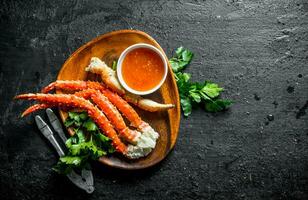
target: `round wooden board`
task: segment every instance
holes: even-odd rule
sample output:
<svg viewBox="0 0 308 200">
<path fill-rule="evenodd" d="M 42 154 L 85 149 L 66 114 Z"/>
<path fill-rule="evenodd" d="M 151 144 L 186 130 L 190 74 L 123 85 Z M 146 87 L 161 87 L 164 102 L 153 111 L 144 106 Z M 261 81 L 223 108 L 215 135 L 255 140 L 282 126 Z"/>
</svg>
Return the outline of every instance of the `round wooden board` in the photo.
<svg viewBox="0 0 308 200">
<path fill-rule="evenodd" d="M 145 97 L 163 103 L 170 103 L 175 104 L 175 108 L 162 112 L 147 112 L 136 108 L 136 110 L 140 115 L 144 121 L 148 122 L 160 135 L 155 148 L 147 157 L 135 160 L 130 160 L 122 156 L 117 154 L 107 157 L 102 157 L 98 160 L 102 163 L 112 167 L 131 170 L 136 169 L 143 169 L 154 165 L 163 160 L 174 146 L 178 136 L 180 117 L 180 106 L 178 90 L 170 65 L 166 80 L 160 89 L 156 92 Z M 85 72 L 85 69 L 89 64 L 91 57 L 97 57 L 106 62 L 109 67 L 115 59 L 116 61 L 123 50 L 129 46 L 138 43 L 146 43 L 154 46 L 161 50 L 166 58 L 167 58 L 163 50 L 155 40 L 147 34 L 141 31 L 135 30 L 119 30 L 99 36 L 81 47 L 70 56 L 64 64 L 59 73 L 57 79 L 60 80 L 95 80 L 100 81 L 99 77 L 93 74 Z M 67 113 L 60 110 L 60 115 L 63 121 L 67 118 Z M 57 93 L 61 93 L 61 91 L 56 91 Z"/>
</svg>

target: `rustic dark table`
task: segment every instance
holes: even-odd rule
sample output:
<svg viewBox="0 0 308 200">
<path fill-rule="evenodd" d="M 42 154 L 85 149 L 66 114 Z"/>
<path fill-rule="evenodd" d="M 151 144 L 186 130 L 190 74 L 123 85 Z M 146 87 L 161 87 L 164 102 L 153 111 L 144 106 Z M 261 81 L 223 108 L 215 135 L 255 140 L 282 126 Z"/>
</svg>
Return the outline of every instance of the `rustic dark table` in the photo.
<svg viewBox="0 0 308 200">
<path fill-rule="evenodd" d="M 0 112 L 0 199 L 208 199 L 308 199 L 308 117 L 307 113 L 308 100 L 308 2 L 304 0 L 272 0 L 262 1 L 248 0 L 174 1 L 66 1 L 58 0 L 34 1 L 8 1 L 2 0 L 0 4 Z M 54 80 L 64 61 L 81 45 L 102 34 L 118 29 L 137 29 L 147 32 L 157 40 L 170 57 L 176 47 L 183 45 L 195 52 L 195 57 L 191 65 L 187 70 L 195 81 L 210 80 L 217 82 L 225 88 L 224 97 L 232 99 L 235 103 L 229 111 L 217 114 L 206 113 L 201 109 L 194 110 L 191 116 L 187 118 L 182 117 L 178 141 L 175 148 L 163 162 L 148 170 L 132 172 L 122 171 L 107 168 L 97 163 L 93 164 L 96 190 L 91 196 L 77 189 L 64 177 L 58 175 L 50 169 L 56 163 L 57 155 L 40 135 L 31 117 L 20 119 L 20 114 L 30 102 L 18 102 L 11 100 L 15 95 L 24 92 L 36 91 Z"/>
</svg>

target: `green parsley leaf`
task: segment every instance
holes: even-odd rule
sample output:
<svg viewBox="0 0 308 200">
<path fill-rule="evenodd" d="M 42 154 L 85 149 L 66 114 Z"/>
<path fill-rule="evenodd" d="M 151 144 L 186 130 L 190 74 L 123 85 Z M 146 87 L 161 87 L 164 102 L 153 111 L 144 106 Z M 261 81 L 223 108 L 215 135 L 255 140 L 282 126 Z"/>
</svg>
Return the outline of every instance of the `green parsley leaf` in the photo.
<svg viewBox="0 0 308 200">
<path fill-rule="evenodd" d="M 111 67 L 115 72 L 117 68 L 117 61 L 115 59 L 112 63 L 112 67 Z"/>
<path fill-rule="evenodd" d="M 175 51 L 177 56 L 181 55 L 184 50 L 184 47 L 182 46 L 178 48 L 177 47 L 176 51 Z"/>
<path fill-rule="evenodd" d="M 184 47 L 180 47 L 175 51 L 176 55 L 172 58 L 169 61 L 170 64 L 174 73 L 179 72 L 183 70 L 191 61 L 193 57 L 193 53 L 187 49 L 184 48 Z"/>
<path fill-rule="evenodd" d="M 111 140 L 110 139 L 104 135 L 100 133 L 97 134 L 97 135 L 99 139 L 103 142 L 107 142 Z"/>
<path fill-rule="evenodd" d="M 86 131 L 94 131 L 98 130 L 98 128 L 94 122 L 93 121 L 93 120 L 89 118 L 82 126 L 88 130 Z"/>
<path fill-rule="evenodd" d="M 210 101 L 206 101 L 205 106 L 205 110 L 209 112 L 217 112 L 225 110 L 229 106 L 232 104 L 232 101 L 228 100 L 218 99 Z"/>
<path fill-rule="evenodd" d="M 81 151 L 84 147 L 83 143 L 81 144 L 72 144 L 69 149 L 70 154 L 75 156 L 81 153 Z"/>
<path fill-rule="evenodd" d="M 78 139 L 78 143 L 82 143 L 85 142 L 85 137 L 83 132 L 80 128 L 75 134 L 77 135 Z"/>
<path fill-rule="evenodd" d="M 65 143 L 66 147 L 69 148 L 71 147 L 72 143 L 72 136 L 71 138 L 67 139 Z"/>
<path fill-rule="evenodd" d="M 182 56 L 183 61 L 187 62 L 188 65 L 189 63 L 192 59 L 193 57 L 193 53 L 192 52 L 188 50 L 184 50 L 181 55 L 182 55 Z"/>
<path fill-rule="evenodd" d="M 69 150 L 71 155 L 77 156 L 78 155 L 91 155 L 93 160 L 97 159 L 103 155 L 106 155 L 106 152 L 98 148 L 95 144 L 93 140 L 89 140 L 89 141 L 76 144 L 71 145 L 70 149 Z"/>
<path fill-rule="evenodd" d="M 190 92 L 189 90 L 189 95 L 196 103 L 200 103 L 201 101 L 201 97 L 199 93 L 192 90 Z"/>
<path fill-rule="evenodd" d="M 114 153 L 116 151 L 111 144 L 112 143 L 110 143 L 107 148 L 107 152 L 110 154 Z"/>
<path fill-rule="evenodd" d="M 68 118 L 64 123 L 65 127 L 70 127 L 73 123 L 74 125 L 75 120 L 74 122 L 74 119 Z"/>
<path fill-rule="evenodd" d="M 68 112 L 69 116 L 69 118 L 74 120 L 78 122 L 80 121 L 80 117 L 78 113 L 72 112 Z"/>
<path fill-rule="evenodd" d="M 110 154 L 115 152 L 115 150 L 112 145 L 111 142 L 110 138 L 106 137 L 106 136 L 99 132 L 96 134 L 95 135 L 97 139 L 97 142 L 100 142 L 100 145 L 101 149 L 109 153 Z"/>
<path fill-rule="evenodd" d="M 57 173 L 66 175 L 70 173 L 73 169 L 75 169 L 79 170 L 85 168 L 87 165 L 88 167 L 87 160 L 87 156 L 62 156 L 64 157 L 60 157 L 58 162 L 52 169 L 57 172 Z"/>
<path fill-rule="evenodd" d="M 192 108 L 191 102 L 190 98 L 181 98 L 180 101 L 182 109 L 184 113 L 184 116 L 187 116 L 191 114 Z"/>
<path fill-rule="evenodd" d="M 88 116 L 86 112 L 83 112 L 79 114 L 79 118 L 84 121 L 85 120 L 89 117 Z"/>
<path fill-rule="evenodd" d="M 208 96 L 212 98 L 218 97 L 221 91 L 223 91 L 223 88 L 219 87 L 217 84 L 208 82 L 201 90 L 203 92 Z"/>
<path fill-rule="evenodd" d="M 181 96 L 186 96 L 189 91 L 190 87 L 190 81 L 189 83 L 190 75 L 190 74 L 178 72 L 177 74 L 176 72 L 176 75 L 177 83 L 180 95 Z"/>
<path fill-rule="evenodd" d="M 64 163 L 59 160 L 57 164 L 55 166 L 54 165 L 52 169 L 58 173 L 61 174 L 66 175 L 70 173 L 76 166 L 72 165 L 67 165 L 69 164 Z"/>
<path fill-rule="evenodd" d="M 75 120 L 74 125 L 78 127 L 82 125 L 82 121 L 76 121 Z M 79 119 L 80 119 L 80 118 L 79 117 Z"/>
<path fill-rule="evenodd" d="M 177 81 L 184 82 L 186 82 L 184 83 L 188 82 L 191 77 L 191 75 L 187 73 L 183 73 L 179 72 L 177 73 L 175 73 L 176 81 L 179 82 Z"/>
<path fill-rule="evenodd" d="M 76 156 L 62 156 L 64 157 L 60 157 L 60 161 L 66 164 L 76 165 L 77 166 L 78 164 L 79 166 L 82 160 L 80 157 Z"/>
</svg>

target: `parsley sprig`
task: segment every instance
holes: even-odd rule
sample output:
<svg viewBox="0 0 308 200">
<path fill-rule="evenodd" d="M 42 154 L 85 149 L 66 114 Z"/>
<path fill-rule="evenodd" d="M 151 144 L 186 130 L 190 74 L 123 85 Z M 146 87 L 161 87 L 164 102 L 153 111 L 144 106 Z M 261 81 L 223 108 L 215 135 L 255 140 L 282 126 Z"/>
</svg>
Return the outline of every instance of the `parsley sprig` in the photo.
<svg viewBox="0 0 308 200">
<path fill-rule="evenodd" d="M 194 104 L 203 106 L 206 111 L 211 112 L 217 112 L 222 111 L 228 108 L 232 103 L 232 101 L 225 99 L 221 99 L 219 95 L 223 90 L 223 88 L 219 87 L 218 84 L 209 81 L 205 81 L 200 83 L 198 82 L 190 82 L 191 75 L 188 73 L 184 73 L 182 72 L 190 63 L 194 55 L 191 51 L 183 47 L 179 47 L 175 52 L 175 54 L 169 61 L 176 79 L 180 97 L 180 101 L 184 116 L 188 116 L 191 114 L 192 110 Z"/>
<path fill-rule="evenodd" d="M 80 170 L 84 168 L 89 168 L 89 160 L 96 160 L 100 157 L 114 152 L 115 151 L 111 144 L 111 140 L 107 137 L 102 134 L 92 119 L 88 117 L 87 113 L 83 112 L 79 113 L 75 112 L 69 112 L 68 117 L 65 122 L 65 126 L 70 128 L 74 130 L 75 134 L 67 140 L 65 145 L 68 149 L 68 153 L 64 156 L 59 158 L 58 163 L 52 168 L 56 171 L 61 174 L 68 174 L 72 169 Z"/>
</svg>

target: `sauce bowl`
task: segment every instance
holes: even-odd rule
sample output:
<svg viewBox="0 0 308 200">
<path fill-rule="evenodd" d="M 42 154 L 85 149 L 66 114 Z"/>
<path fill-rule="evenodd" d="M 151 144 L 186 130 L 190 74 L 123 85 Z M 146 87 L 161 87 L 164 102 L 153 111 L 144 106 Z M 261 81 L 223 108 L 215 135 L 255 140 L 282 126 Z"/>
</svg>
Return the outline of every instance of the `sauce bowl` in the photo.
<svg viewBox="0 0 308 200">
<path fill-rule="evenodd" d="M 153 46 L 148 44 L 143 43 L 139 43 L 128 47 L 122 52 L 118 60 L 117 69 L 117 75 L 120 83 L 125 89 L 131 93 L 138 95 L 145 95 L 153 93 L 161 87 L 165 80 L 168 72 L 168 62 L 160 50 Z M 123 75 L 123 63 L 127 55 L 134 50 L 138 49 L 141 48 L 149 50 L 158 55 L 162 62 L 163 66 L 163 74 L 161 79 L 158 84 L 157 84 L 153 87 L 147 90 L 137 90 L 129 86 L 125 81 Z M 137 67 L 139 66 L 135 66 L 133 67 Z M 141 84 L 143 83 L 139 83 L 137 84 Z"/>
</svg>

